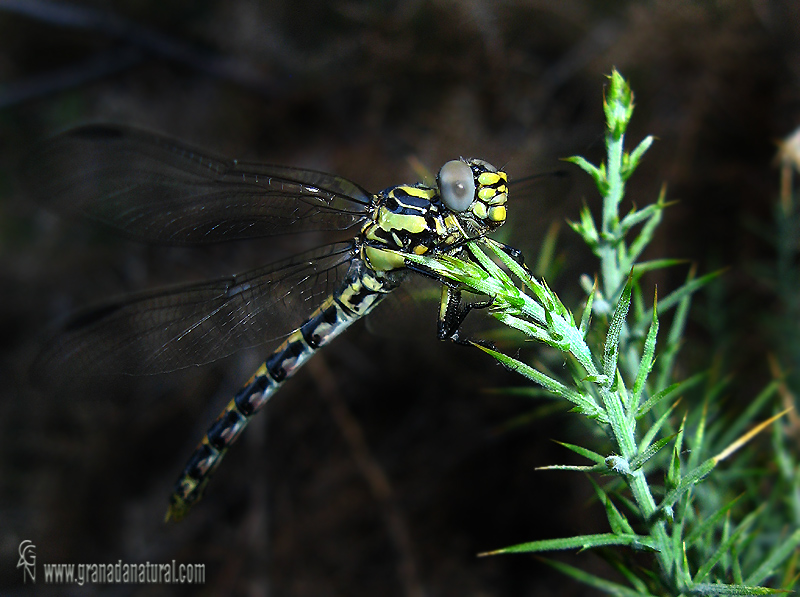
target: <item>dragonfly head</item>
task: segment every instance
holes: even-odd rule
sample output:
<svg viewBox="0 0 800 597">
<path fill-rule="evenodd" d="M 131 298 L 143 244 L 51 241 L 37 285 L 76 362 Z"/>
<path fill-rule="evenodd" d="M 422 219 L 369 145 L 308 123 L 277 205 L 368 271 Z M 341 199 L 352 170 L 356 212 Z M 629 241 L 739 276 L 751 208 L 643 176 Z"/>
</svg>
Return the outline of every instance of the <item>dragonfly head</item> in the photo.
<svg viewBox="0 0 800 597">
<path fill-rule="evenodd" d="M 506 218 L 506 205 L 508 190 L 507 174 L 481 159 L 466 158 L 445 163 L 436 177 L 442 204 L 458 216 L 465 217 L 487 232 L 496 228 L 503 224 Z"/>
</svg>

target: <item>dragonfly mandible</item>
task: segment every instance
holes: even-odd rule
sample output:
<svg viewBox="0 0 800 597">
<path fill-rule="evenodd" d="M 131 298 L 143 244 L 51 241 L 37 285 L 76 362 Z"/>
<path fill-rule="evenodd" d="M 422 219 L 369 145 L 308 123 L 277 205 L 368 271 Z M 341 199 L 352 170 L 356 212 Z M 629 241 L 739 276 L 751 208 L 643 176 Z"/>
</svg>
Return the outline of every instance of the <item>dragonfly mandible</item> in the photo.
<svg viewBox="0 0 800 597">
<path fill-rule="evenodd" d="M 38 368 L 67 367 L 72 375 L 101 370 L 110 362 L 118 372 L 136 374 L 166 372 L 219 359 L 241 349 L 284 338 L 211 425 L 182 472 L 171 495 L 166 520 L 181 520 L 199 500 L 225 453 L 268 399 L 315 353 L 376 306 L 405 279 L 409 271 L 431 274 L 404 259 L 404 254 L 442 253 L 468 256 L 464 246 L 504 224 L 509 184 L 506 173 L 479 159 L 455 159 L 441 166 L 435 185 L 416 184 L 392 186 L 374 195 L 345 178 L 312 170 L 244 162 L 216 157 L 155 133 L 116 125 L 89 125 L 67 131 L 53 138 L 30 158 L 37 172 L 36 193 L 57 209 L 78 212 L 114 228 L 133 239 L 150 243 L 193 245 L 248 238 L 322 230 L 353 230 L 351 240 L 331 244 L 261 268 L 219 280 L 177 286 L 128 296 L 75 315 L 39 356 Z M 440 339 L 458 339 L 458 329 L 470 308 L 454 285 L 443 284 L 438 325 Z"/>
</svg>

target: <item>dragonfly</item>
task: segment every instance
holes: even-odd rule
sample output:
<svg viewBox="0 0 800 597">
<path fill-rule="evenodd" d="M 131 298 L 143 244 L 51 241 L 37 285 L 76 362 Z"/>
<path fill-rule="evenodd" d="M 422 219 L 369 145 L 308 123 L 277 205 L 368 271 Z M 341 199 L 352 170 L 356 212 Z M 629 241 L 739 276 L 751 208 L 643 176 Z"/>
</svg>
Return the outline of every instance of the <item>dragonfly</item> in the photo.
<svg viewBox="0 0 800 597">
<path fill-rule="evenodd" d="M 281 341 L 214 420 L 184 467 L 171 494 L 166 520 L 180 521 L 201 498 L 214 471 L 255 414 L 319 350 L 376 307 L 413 272 L 435 278 L 434 274 L 404 256 L 445 254 L 469 258 L 466 243 L 482 239 L 506 221 L 508 174 L 478 158 L 448 160 L 439 170 L 435 184 L 400 184 L 373 194 L 345 178 L 314 170 L 246 162 L 218 157 L 156 133 L 121 125 L 93 124 L 69 130 L 50 139 L 31 158 L 41 201 L 59 211 L 78 212 L 140 242 L 179 245 L 198 245 L 240 239 L 319 231 L 347 231 L 350 240 L 330 244 L 257 269 L 221 279 L 147 291 L 107 302 L 74 315 L 42 351 L 35 370 L 63 369 L 74 375 L 111 368 L 123 374 L 153 374 L 208 363 L 245 348 Z M 457 286 L 442 280 L 437 329 L 438 338 L 462 341 L 458 331 L 467 313 L 479 303 L 466 301 Z"/>
</svg>

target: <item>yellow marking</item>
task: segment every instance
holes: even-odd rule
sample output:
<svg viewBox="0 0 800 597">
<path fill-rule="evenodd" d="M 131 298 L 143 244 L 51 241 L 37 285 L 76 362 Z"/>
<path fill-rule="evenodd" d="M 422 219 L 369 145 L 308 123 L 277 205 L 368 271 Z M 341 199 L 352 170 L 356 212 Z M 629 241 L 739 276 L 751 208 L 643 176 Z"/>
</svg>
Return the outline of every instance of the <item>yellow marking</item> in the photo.
<svg viewBox="0 0 800 597">
<path fill-rule="evenodd" d="M 494 172 L 482 172 L 478 178 L 478 182 L 482 185 L 493 185 L 497 183 L 501 178 L 500 173 Z"/>
<path fill-rule="evenodd" d="M 478 198 L 482 200 L 490 199 L 492 197 L 496 194 L 496 189 L 488 187 L 482 187 L 478 192 Z"/>
<path fill-rule="evenodd" d="M 400 186 L 398 188 L 409 195 L 421 198 L 428 199 L 432 199 L 435 193 L 435 190 L 430 188 L 423 188 L 411 186 Z M 402 197 L 395 196 L 395 198 L 398 202 L 402 203 Z"/>
<path fill-rule="evenodd" d="M 505 204 L 507 200 L 507 193 L 501 193 L 496 195 L 492 198 L 488 202 L 490 206 L 499 205 Z"/>
<path fill-rule="evenodd" d="M 319 315 L 327 310 L 332 306 L 336 306 L 336 302 L 333 296 L 331 294 L 309 318 L 310 319 Z M 262 366 L 266 373 L 266 368 L 263 364 Z"/>
<path fill-rule="evenodd" d="M 375 292 L 379 292 L 384 286 L 382 282 L 376 277 L 369 275 L 364 275 L 362 279 L 363 281 L 363 286 L 368 290 Z"/>
<path fill-rule="evenodd" d="M 365 258 L 372 268 L 377 271 L 388 271 L 398 269 L 404 267 L 405 263 L 404 258 L 396 253 L 374 247 L 368 246 L 364 248 Z"/>
<path fill-rule="evenodd" d="M 506 217 L 506 210 L 505 206 L 501 205 L 499 206 L 495 206 L 490 208 L 488 214 L 491 221 L 497 222 L 501 222 L 505 221 Z"/>
<path fill-rule="evenodd" d="M 281 350 L 288 346 L 292 343 L 298 341 L 302 341 L 305 345 L 305 339 L 303 338 L 302 329 L 298 329 L 287 337 L 284 343 L 276 350 Z"/>
<path fill-rule="evenodd" d="M 439 315 L 439 320 L 443 321 L 445 320 L 448 303 L 447 299 L 448 293 L 447 287 L 443 284 L 441 288 L 440 306 Z"/>
<path fill-rule="evenodd" d="M 378 241 L 383 240 L 377 236 L 377 231 L 381 229 L 372 223 L 371 224 L 368 230 L 366 230 L 365 237 L 367 240 Z"/>
<path fill-rule="evenodd" d="M 361 233 L 363 234 L 374 227 L 379 214 L 379 209 L 377 206 L 372 212 L 369 219 L 367 219 L 361 229 Z"/>
<path fill-rule="evenodd" d="M 174 492 L 173 497 L 176 503 L 170 503 L 169 507 L 164 519 L 165 523 L 171 521 L 178 522 L 186 516 L 191 508 L 191 505 L 187 502 L 186 497 L 196 492 L 202 495 L 211 477 L 207 477 L 199 482 L 189 477 L 184 477 L 181 481 L 181 496 Z M 199 501 L 199 497 L 193 501 Z"/>
<path fill-rule="evenodd" d="M 482 202 L 478 201 L 473 204 L 472 211 L 474 215 L 480 219 L 485 219 L 487 216 L 487 206 Z"/>
<path fill-rule="evenodd" d="M 428 247 L 424 245 L 418 245 L 413 248 L 413 252 L 418 255 L 422 255 L 428 251 Z"/>
<path fill-rule="evenodd" d="M 355 281 L 342 290 L 340 297 L 340 300 L 348 307 L 352 306 L 352 297 L 358 293 L 362 287 L 360 281 Z"/>
<path fill-rule="evenodd" d="M 385 208 L 381 208 L 378 219 L 378 225 L 386 231 L 397 230 L 404 230 L 413 233 L 419 233 L 424 231 L 427 227 L 425 219 L 422 216 L 398 214 L 393 213 Z"/>
<path fill-rule="evenodd" d="M 200 481 L 188 476 L 181 480 L 181 488 L 183 491 L 185 496 L 191 494 L 200 483 Z"/>
</svg>

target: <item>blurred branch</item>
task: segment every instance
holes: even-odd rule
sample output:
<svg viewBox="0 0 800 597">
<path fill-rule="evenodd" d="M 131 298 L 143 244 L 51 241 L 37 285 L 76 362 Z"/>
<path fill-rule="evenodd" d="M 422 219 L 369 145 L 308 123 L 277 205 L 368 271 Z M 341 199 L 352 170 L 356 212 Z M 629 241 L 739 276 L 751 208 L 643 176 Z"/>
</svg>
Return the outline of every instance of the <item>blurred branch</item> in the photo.
<svg viewBox="0 0 800 597">
<path fill-rule="evenodd" d="M 81 64 L 4 86 L 0 98 L 0 107 L 34 97 L 36 93 L 43 94 L 72 86 L 128 68 L 142 61 L 149 55 L 180 63 L 217 78 L 230 81 L 264 95 L 271 95 L 275 93 L 274 85 L 268 83 L 262 71 L 252 63 L 206 51 L 125 19 L 109 12 L 104 12 L 72 4 L 42 0 L 0 0 L 0 11 L 18 14 L 63 28 L 73 28 L 94 31 L 133 46 L 121 51 L 117 51 L 94 57 Z"/>
<path fill-rule="evenodd" d="M 97 53 L 85 61 L 64 68 L 38 75 L 31 76 L 18 81 L 0 85 L 0 109 L 59 91 L 65 89 L 73 88 L 85 83 L 105 77 L 132 67 L 142 62 L 145 57 L 143 51 L 130 47 Z"/>
</svg>

